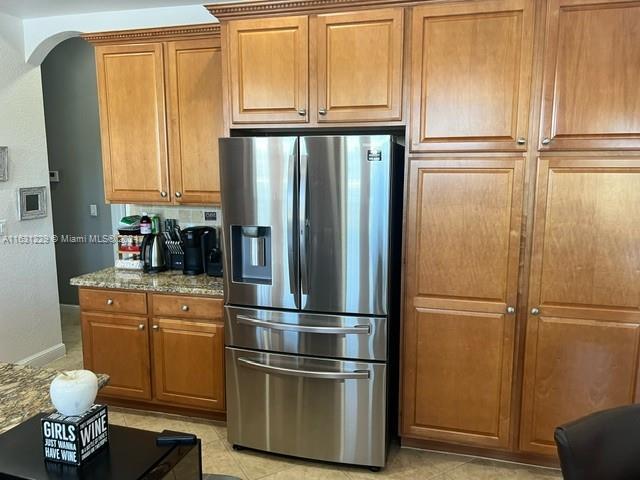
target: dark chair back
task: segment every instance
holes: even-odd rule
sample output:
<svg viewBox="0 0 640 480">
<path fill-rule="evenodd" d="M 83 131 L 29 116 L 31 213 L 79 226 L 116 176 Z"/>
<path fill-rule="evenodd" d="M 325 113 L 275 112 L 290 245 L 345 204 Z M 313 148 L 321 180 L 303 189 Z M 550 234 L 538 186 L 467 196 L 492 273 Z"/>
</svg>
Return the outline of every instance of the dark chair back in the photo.
<svg viewBox="0 0 640 480">
<path fill-rule="evenodd" d="M 640 480 L 640 405 L 631 405 L 598 412 L 557 428 L 554 435 L 560 460 L 564 480 Z"/>
</svg>

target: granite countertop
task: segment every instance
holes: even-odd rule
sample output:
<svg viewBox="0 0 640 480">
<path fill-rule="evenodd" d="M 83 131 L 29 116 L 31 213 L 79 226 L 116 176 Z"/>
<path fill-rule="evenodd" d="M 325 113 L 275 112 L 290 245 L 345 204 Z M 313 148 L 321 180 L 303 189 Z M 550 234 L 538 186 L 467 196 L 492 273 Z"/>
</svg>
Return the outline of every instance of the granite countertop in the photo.
<svg viewBox="0 0 640 480">
<path fill-rule="evenodd" d="M 57 370 L 4 363 L 0 363 L 0 434 L 8 430 L 41 412 L 50 412 L 54 410 L 49 397 L 49 388 L 52 381 L 59 373 Z M 108 382 L 109 376 L 102 374 L 98 374 L 98 383 L 100 389 Z"/>
<path fill-rule="evenodd" d="M 100 271 L 83 275 L 70 280 L 71 285 L 81 287 L 87 287 L 111 289 L 134 290 L 150 292 L 214 296 L 223 296 L 223 279 L 204 275 L 183 275 L 181 271 L 169 271 L 151 274 L 133 270 L 122 270 L 112 267 Z"/>
</svg>

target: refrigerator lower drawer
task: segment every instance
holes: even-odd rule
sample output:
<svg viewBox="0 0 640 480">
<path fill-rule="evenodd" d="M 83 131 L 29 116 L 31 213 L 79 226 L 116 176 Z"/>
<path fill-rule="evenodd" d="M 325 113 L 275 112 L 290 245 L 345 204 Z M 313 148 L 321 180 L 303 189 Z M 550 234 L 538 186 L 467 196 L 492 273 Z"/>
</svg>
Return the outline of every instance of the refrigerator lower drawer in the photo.
<svg viewBox="0 0 640 480">
<path fill-rule="evenodd" d="M 225 344 L 242 348 L 322 357 L 385 361 L 387 357 L 387 319 L 383 317 L 366 317 L 342 315 L 316 314 L 301 312 L 276 311 L 241 307 L 225 306 Z"/>
<path fill-rule="evenodd" d="M 226 347 L 226 376 L 228 440 L 233 444 L 271 452 L 319 460 L 378 467 L 385 466 L 387 444 L 386 425 L 386 363 L 342 361 L 258 352 Z"/>
</svg>

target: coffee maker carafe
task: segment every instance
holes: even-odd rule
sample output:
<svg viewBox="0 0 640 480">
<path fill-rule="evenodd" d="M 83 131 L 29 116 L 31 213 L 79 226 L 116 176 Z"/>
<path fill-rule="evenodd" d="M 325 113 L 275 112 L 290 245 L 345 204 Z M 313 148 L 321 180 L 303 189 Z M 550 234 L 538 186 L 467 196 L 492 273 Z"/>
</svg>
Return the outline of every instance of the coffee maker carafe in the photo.
<svg viewBox="0 0 640 480">
<path fill-rule="evenodd" d="M 184 262 L 183 273 L 186 275 L 198 275 L 204 273 L 204 254 L 203 243 L 206 239 L 206 235 L 209 235 L 216 230 L 211 227 L 199 226 L 197 227 L 190 227 L 181 231 L 181 237 L 184 253 Z"/>
<path fill-rule="evenodd" d="M 204 263 L 203 267 L 206 274 L 213 277 L 223 277 L 223 267 L 221 243 L 220 232 L 217 228 L 213 230 L 205 233 L 202 238 L 203 259 Z"/>
</svg>

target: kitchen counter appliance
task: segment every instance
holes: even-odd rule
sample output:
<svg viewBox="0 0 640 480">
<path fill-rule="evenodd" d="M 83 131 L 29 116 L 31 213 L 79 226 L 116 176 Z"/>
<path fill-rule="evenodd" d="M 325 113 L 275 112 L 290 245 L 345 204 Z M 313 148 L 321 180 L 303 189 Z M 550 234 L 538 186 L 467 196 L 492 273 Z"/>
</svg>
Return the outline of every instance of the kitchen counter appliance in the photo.
<svg viewBox="0 0 640 480">
<path fill-rule="evenodd" d="M 209 243 L 210 235 L 215 234 L 215 230 L 213 227 L 201 226 L 185 228 L 181 232 L 182 247 L 184 252 L 184 260 L 183 273 L 187 275 L 198 275 L 205 272 L 205 252 Z"/>
<path fill-rule="evenodd" d="M 160 234 L 148 234 L 144 236 L 141 247 L 141 259 L 143 263 L 143 269 L 144 273 L 157 273 L 167 270 L 167 267 L 165 255 L 165 245 L 164 236 Z"/>
<path fill-rule="evenodd" d="M 228 437 L 232 445 L 321 460 L 362 465 L 377 469 L 385 465 L 389 432 L 388 425 L 395 394 L 390 382 L 396 382 L 397 294 L 399 258 L 392 259 L 400 250 L 400 233 L 401 208 L 402 148 L 388 135 L 332 136 L 231 138 L 220 139 L 220 164 L 224 236 L 226 379 Z"/>
</svg>

